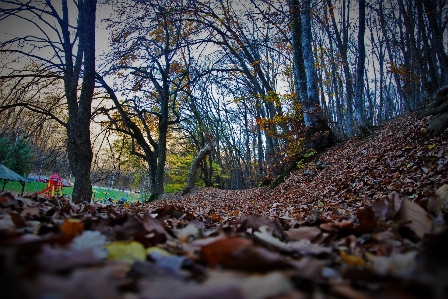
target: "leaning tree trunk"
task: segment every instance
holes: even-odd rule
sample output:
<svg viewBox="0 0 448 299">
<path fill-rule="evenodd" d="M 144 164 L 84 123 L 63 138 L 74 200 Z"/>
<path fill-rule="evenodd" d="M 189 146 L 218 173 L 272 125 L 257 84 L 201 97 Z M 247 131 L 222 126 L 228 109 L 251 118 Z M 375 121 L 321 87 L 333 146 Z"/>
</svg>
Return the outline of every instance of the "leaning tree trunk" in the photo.
<svg viewBox="0 0 448 299">
<path fill-rule="evenodd" d="M 214 142 L 212 141 L 211 141 L 205 145 L 198 153 L 191 163 L 187 181 L 188 183 L 187 187 L 183 189 L 182 193 L 184 194 L 184 195 L 189 193 L 195 186 L 196 176 L 198 168 L 202 160 L 206 158 L 208 154 L 212 152 L 215 146 Z"/>
<path fill-rule="evenodd" d="M 426 136 L 431 137 L 436 136 L 442 133 L 448 126 L 448 84 L 436 91 L 435 95 L 432 102 L 428 108 L 423 110 L 418 113 L 417 117 L 421 119 L 426 116 L 433 115 L 437 116 L 432 120 L 430 122 L 425 132 Z"/>
</svg>

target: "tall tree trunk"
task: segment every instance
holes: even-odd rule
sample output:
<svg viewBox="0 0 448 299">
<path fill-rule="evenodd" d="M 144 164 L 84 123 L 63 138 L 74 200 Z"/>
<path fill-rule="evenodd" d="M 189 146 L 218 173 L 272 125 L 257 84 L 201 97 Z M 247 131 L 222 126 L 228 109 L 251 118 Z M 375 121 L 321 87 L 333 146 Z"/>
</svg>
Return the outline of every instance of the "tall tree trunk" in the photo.
<svg viewBox="0 0 448 299">
<path fill-rule="evenodd" d="M 423 82 L 425 94 L 424 96 L 425 100 L 429 100 L 433 93 L 437 88 L 439 80 L 440 81 L 437 75 L 437 64 L 435 60 L 431 51 L 429 44 L 429 39 L 427 35 L 427 29 L 424 22 L 423 15 L 423 6 L 422 1 L 416 1 L 417 8 L 418 26 L 418 30 L 421 36 L 421 40 L 423 44 L 423 48 L 422 59 L 424 64 L 428 64 L 427 65 L 428 74 L 424 77 L 426 78 Z M 423 68 L 426 70 L 426 67 Z"/>
<path fill-rule="evenodd" d="M 164 94 L 161 105 L 161 108 L 159 120 L 159 137 L 157 151 L 157 163 L 156 178 L 152 186 L 151 195 L 151 200 L 154 200 L 164 193 L 164 179 L 166 158 L 167 140 L 168 130 L 169 116 L 168 112 L 169 94 L 169 89 L 166 83 Z"/>
<path fill-rule="evenodd" d="M 395 66 L 394 60 L 395 58 L 392 51 L 391 40 L 388 36 L 387 33 L 386 26 L 385 22 L 386 22 L 383 10 L 383 5 L 382 1 L 379 1 L 378 4 L 379 8 L 379 12 L 380 24 L 381 30 L 385 38 L 386 49 L 388 54 L 391 66 Z M 393 75 L 396 86 L 397 91 L 402 101 L 407 105 L 408 101 L 402 87 L 399 75 L 398 76 L 397 72 L 393 72 Z"/>
<path fill-rule="evenodd" d="M 355 100 L 355 113 L 358 126 L 365 126 L 367 123 L 367 121 L 364 109 L 364 98 L 363 100 L 364 82 L 365 58 L 365 45 L 364 41 L 365 29 L 365 0 L 359 0 L 359 18 L 358 41 L 358 58 L 356 74 Z"/>
<path fill-rule="evenodd" d="M 291 23 L 293 52 L 293 61 L 294 65 L 293 72 L 294 85 L 295 99 L 296 103 L 302 103 L 307 97 L 307 91 L 305 67 L 304 68 L 302 45 L 302 29 L 300 13 L 300 4 L 299 0 L 288 0 L 289 8 L 289 13 L 291 17 Z"/>
<path fill-rule="evenodd" d="M 90 201 L 92 196 L 92 188 L 90 178 L 90 171 L 93 155 L 91 146 L 90 135 L 91 104 L 95 85 L 95 54 L 96 0 L 78 1 L 79 15 L 78 28 L 79 40 L 77 58 L 73 71 L 73 63 L 70 63 L 67 71 L 64 77 L 65 83 L 69 114 L 67 125 L 67 131 L 68 135 L 67 144 L 67 149 L 70 166 L 76 179 L 73 192 L 72 198 L 74 202 Z M 84 56 L 84 69 L 80 95 L 78 101 L 77 94 L 77 80 L 80 78 L 75 74 L 80 70 L 75 68 L 80 66 L 80 61 Z M 63 2 L 64 17 L 68 25 L 68 13 L 67 2 Z M 73 60 L 71 53 L 66 53 L 71 56 L 65 59 Z M 68 34 L 68 27 L 65 33 Z M 66 42 L 65 47 L 69 46 Z"/>
<path fill-rule="evenodd" d="M 347 133 L 348 137 L 352 137 L 354 133 L 353 99 L 354 95 L 352 77 L 349 66 L 348 59 L 348 45 L 349 27 L 348 25 L 350 21 L 350 0 L 346 4 L 345 0 L 342 3 L 343 9 L 342 18 L 342 29 L 340 30 L 338 29 L 337 24 L 333 10 L 333 5 L 331 0 L 326 0 L 330 13 L 331 21 L 334 29 L 334 33 L 336 41 L 340 56 L 340 58 L 345 79 L 345 86 L 346 92 L 345 96 L 346 104 L 346 116 L 345 118 L 347 126 Z M 325 27 L 330 40 L 333 38 L 329 25 Z"/>
<path fill-rule="evenodd" d="M 439 61 L 440 75 L 440 79 L 439 86 L 443 86 L 448 84 L 448 57 L 445 51 L 444 46 L 444 38 L 443 34 L 445 28 L 438 25 L 437 18 L 438 13 L 437 10 L 437 5 L 435 0 L 418 0 L 423 1 L 427 18 L 429 23 L 429 27 L 431 31 L 431 42 L 433 50 L 436 52 Z"/>
<path fill-rule="evenodd" d="M 312 148 L 319 152 L 330 146 L 334 143 L 334 135 L 329 127 L 319 104 L 317 80 L 317 74 L 314 61 L 314 56 L 312 48 L 311 17 L 311 13 L 310 0 L 304 0 L 303 2 L 304 6 L 301 14 L 302 36 L 302 43 L 303 59 L 306 73 L 307 91 L 307 95 L 306 99 L 303 99 L 303 109 L 305 126 L 306 126 L 308 140 L 307 145 L 308 148 Z"/>
</svg>

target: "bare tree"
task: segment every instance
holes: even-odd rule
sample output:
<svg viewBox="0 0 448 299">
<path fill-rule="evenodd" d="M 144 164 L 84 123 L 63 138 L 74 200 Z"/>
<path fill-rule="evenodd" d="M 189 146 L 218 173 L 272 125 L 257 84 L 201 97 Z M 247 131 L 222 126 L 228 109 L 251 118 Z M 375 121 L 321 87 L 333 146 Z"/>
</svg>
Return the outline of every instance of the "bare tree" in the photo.
<svg viewBox="0 0 448 299">
<path fill-rule="evenodd" d="M 91 105 L 95 83 L 95 48 L 96 0 L 80 0 L 73 3 L 77 11 L 77 22 L 73 24 L 70 17 L 72 11 L 67 0 L 62 0 L 57 7 L 53 1 L 1 1 L 4 5 L 0 12 L 0 19 L 13 18 L 17 21 L 32 26 L 38 31 L 39 35 L 29 35 L 11 38 L 1 44 L 2 51 L 20 55 L 24 58 L 36 61 L 42 65 L 45 70 L 50 71 L 57 77 L 63 77 L 65 94 L 68 110 L 68 118 L 65 124 L 67 132 L 67 150 L 70 166 L 76 179 L 73 194 L 73 202 L 90 201 L 92 189 L 90 179 L 90 170 L 92 158 L 92 150 L 90 140 Z M 27 76 L 40 76 L 36 73 L 28 73 Z"/>
</svg>

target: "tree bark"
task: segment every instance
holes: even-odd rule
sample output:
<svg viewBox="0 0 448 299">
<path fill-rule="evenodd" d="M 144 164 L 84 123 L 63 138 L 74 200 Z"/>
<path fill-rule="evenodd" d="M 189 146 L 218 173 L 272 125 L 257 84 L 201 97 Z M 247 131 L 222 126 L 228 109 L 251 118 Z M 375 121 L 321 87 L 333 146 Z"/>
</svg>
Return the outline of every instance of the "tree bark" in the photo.
<svg viewBox="0 0 448 299">
<path fill-rule="evenodd" d="M 187 181 L 187 186 L 182 192 L 184 195 L 189 193 L 195 186 L 197 171 L 200 164 L 207 156 L 209 154 L 212 152 L 215 146 L 214 142 L 212 140 L 208 143 L 200 150 L 191 163 Z"/>
<path fill-rule="evenodd" d="M 302 44 L 303 58 L 306 74 L 307 92 L 307 96 L 302 103 L 303 107 L 304 119 L 307 132 L 307 148 L 311 148 L 319 152 L 333 145 L 335 137 L 324 117 L 323 112 L 320 106 L 319 102 L 317 86 L 317 74 L 314 61 L 314 54 L 312 48 L 311 17 L 311 13 L 310 0 L 306 0 L 302 2 L 304 6 L 301 13 L 302 35 Z"/>
<path fill-rule="evenodd" d="M 358 126 L 365 126 L 367 123 L 367 121 L 364 109 L 364 101 L 363 97 L 364 85 L 365 56 L 365 45 L 364 41 L 365 29 L 365 0 L 359 0 L 359 14 L 358 49 L 358 58 L 356 74 L 355 95 L 355 113 Z"/>
<path fill-rule="evenodd" d="M 443 39 L 444 28 L 439 27 L 437 20 L 437 5 L 435 0 L 428 0 L 424 1 L 422 0 L 418 0 L 423 2 L 427 18 L 429 23 L 429 27 L 432 33 L 431 37 L 431 42 L 433 49 L 436 53 L 439 61 L 440 75 L 440 86 L 448 84 L 448 57 L 444 49 L 444 37 Z"/>
<path fill-rule="evenodd" d="M 79 12 L 78 30 L 79 40 L 78 49 L 75 64 L 68 62 L 64 78 L 66 89 L 66 95 L 69 108 L 69 115 L 67 125 L 67 148 L 70 166 L 76 179 L 72 197 L 73 202 L 78 203 L 83 201 L 90 202 L 92 195 L 92 188 L 90 178 L 90 171 L 93 155 L 90 138 L 91 103 L 95 86 L 95 36 L 96 0 L 87 0 L 78 2 Z M 77 97 L 77 84 L 82 57 L 84 57 L 84 69 L 79 100 Z M 68 33 L 68 9 L 65 2 L 64 19 L 67 21 L 66 34 Z M 72 61 L 71 51 L 66 48 L 66 61 Z M 64 45 L 68 46 L 69 38 Z"/>
<path fill-rule="evenodd" d="M 294 66 L 293 71 L 294 85 L 295 99 L 297 103 L 300 103 L 307 98 L 307 93 L 306 76 L 304 64 L 303 60 L 302 41 L 302 33 L 300 11 L 300 5 L 299 0 L 291 0 L 288 2 L 289 6 L 289 13 L 291 17 L 291 24 L 293 52 L 293 60 Z"/>
</svg>

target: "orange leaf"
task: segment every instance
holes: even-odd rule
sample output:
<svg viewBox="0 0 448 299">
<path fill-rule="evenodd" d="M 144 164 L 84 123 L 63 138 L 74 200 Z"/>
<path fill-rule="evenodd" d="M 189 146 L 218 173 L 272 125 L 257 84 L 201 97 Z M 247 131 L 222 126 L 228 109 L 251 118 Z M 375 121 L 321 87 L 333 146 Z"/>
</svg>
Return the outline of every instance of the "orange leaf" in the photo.
<svg viewBox="0 0 448 299">
<path fill-rule="evenodd" d="M 202 252 L 205 259 L 212 267 L 220 264 L 223 268 L 238 269 L 248 271 L 253 271 L 257 272 L 262 271 L 269 271 L 279 269 L 291 268 L 293 266 L 279 254 L 267 250 L 261 247 L 257 247 L 249 240 L 235 236 L 224 239 L 220 239 L 202 247 Z"/>
<path fill-rule="evenodd" d="M 67 219 L 60 227 L 60 229 L 64 235 L 65 236 L 71 239 L 75 237 L 80 234 L 83 230 L 83 224 L 80 220 L 76 219 Z"/>
<path fill-rule="evenodd" d="M 215 214 L 211 214 L 210 217 L 212 220 L 213 221 L 218 222 L 222 220 L 223 219 L 219 216 Z"/>
<path fill-rule="evenodd" d="M 238 237 L 229 237 L 231 238 L 221 239 L 216 241 L 203 247 L 202 252 L 205 258 L 209 264 L 213 267 L 219 264 L 226 264 L 233 263 L 235 258 L 234 253 L 248 247 L 252 245 L 252 241 Z"/>
</svg>

